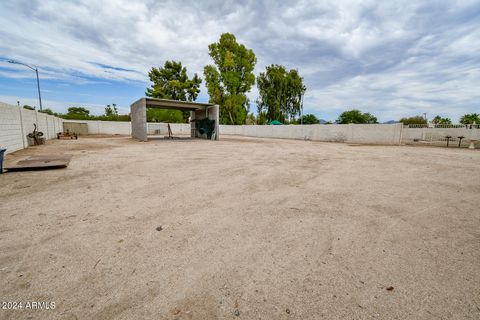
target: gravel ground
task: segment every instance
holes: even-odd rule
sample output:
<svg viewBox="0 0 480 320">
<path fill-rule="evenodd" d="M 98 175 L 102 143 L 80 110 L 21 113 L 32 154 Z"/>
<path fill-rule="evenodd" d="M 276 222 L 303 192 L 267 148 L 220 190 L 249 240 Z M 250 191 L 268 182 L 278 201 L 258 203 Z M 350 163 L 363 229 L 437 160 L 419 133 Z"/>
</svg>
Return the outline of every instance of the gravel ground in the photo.
<svg viewBox="0 0 480 320">
<path fill-rule="evenodd" d="M 378 319 L 480 319 L 480 151 L 467 149 L 423 147 L 373 146 L 232 137 L 217 142 L 197 140 L 153 141 L 142 143 L 121 137 L 91 137 L 50 142 L 46 145 L 6 155 L 9 163 L 34 154 L 65 153 L 74 154 L 68 169 L 12 173 L 0 175 L 0 295 L 2 302 L 23 303 L 23 310 L 0 310 L 0 319 Z M 24 310 L 31 301 L 55 303 L 54 310 Z"/>
</svg>

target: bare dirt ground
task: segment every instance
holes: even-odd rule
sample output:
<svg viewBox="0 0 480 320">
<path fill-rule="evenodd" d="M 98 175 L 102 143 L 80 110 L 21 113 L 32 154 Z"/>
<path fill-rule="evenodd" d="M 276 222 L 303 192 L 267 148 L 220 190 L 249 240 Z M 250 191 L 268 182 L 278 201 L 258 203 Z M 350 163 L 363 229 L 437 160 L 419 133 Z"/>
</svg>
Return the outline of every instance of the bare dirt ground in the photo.
<svg viewBox="0 0 480 320">
<path fill-rule="evenodd" d="M 0 296 L 3 302 L 55 301 L 55 310 L 0 310 L 0 319 L 382 319 L 480 319 L 480 152 L 466 149 L 354 145 L 266 139 L 226 138 L 220 141 L 165 141 L 135 142 L 126 137 L 88 137 L 75 140 L 52 141 L 45 145 L 7 155 L 7 162 L 13 162 L 31 154 L 66 153 L 75 155 L 67 169 L 3 174 L 0 179 Z"/>
</svg>

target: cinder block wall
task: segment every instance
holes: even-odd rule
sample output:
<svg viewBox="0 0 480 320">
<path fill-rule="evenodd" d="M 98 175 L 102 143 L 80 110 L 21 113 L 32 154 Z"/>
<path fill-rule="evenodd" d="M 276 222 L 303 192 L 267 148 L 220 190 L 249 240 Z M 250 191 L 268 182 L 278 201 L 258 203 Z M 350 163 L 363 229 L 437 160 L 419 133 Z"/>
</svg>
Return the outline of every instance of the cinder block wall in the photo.
<svg viewBox="0 0 480 320">
<path fill-rule="evenodd" d="M 265 138 L 300 139 L 331 142 L 381 144 L 396 145 L 406 143 L 415 139 L 423 140 L 440 139 L 448 135 L 454 137 L 463 136 L 467 139 L 480 139 L 480 129 L 452 128 L 411 128 L 405 127 L 401 124 L 377 124 L 363 125 L 350 124 L 346 125 L 282 125 L 278 126 L 272 125 L 220 125 L 219 131 L 221 135 L 237 135 Z M 34 111 L 21 108 L 0 102 L 0 147 L 7 148 L 7 153 L 22 149 L 27 146 L 26 135 L 33 130 L 33 123 L 36 123 L 47 139 L 55 138 L 57 132 L 63 131 L 63 122 L 74 122 L 87 123 L 89 134 L 112 134 L 131 135 L 131 123 L 118 121 L 66 120 Z M 173 134 L 190 134 L 190 124 L 170 124 Z M 163 134 L 167 134 L 166 123 L 147 123 L 147 132 L 152 135 L 156 128 Z"/>
<path fill-rule="evenodd" d="M 407 143 L 412 141 L 415 139 L 423 141 L 433 141 L 444 140 L 446 136 L 451 136 L 454 140 L 461 136 L 465 137 L 467 139 L 475 139 L 480 140 L 480 129 L 473 128 L 473 129 L 463 127 L 461 128 L 405 128 L 403 137 L 403 141 Z"/>
<path fill-rule="evenodd" d="M 108 121 L 86 120 L 64 120 L 64 122 L 86 123 L 88 126 L 88 134 L 112 134 L 127 135 L 131 135 L 131 121 Z M 173 134 L 190 134 L 190 124 L 186 124 L 172 123 L 170 126 Z M 148 122 L 147 125 L 147 134 L 153 134 L 156 129 L 160 130 L 162 134 L 167 134 L 167 123 L 152 123 Z"/>
<path fill-rule="evenodd" d="M 7 148 L 7 154 L 24 148 L 28 146 L 26 135 L 34 130 L 33 124 L 36 123 L 38 127 L 38 130 L 43 132 L 46 139 L 50 139 L 55 138 L 57 132 L 63 131 L 63 119 L 36 111 L 24 109 L 19 107 L 0 102 L 0 148 Z"/>
<path fill-rule="evenodd" d="M 333 142 L 364 143 L 377 144 L 400 144 L 402 135 L 403 125 L 399 124 L 378 124 L 360 125 L 349 124 L 345 125 L 256 125 L 241 125 L 243 126 L 220 125 L 220 131 L 221 135 L 240 135 L 253 137 L 270 138 L 297 139 Z"/>
<path fill-rule="evenodd" d="M 64 120 L 64 122 L 86 123 L 88 127 L 88 134 L 112 134 L 131 135 L 131 125 L 130 121 L 109 121 L 87 120 Z"/>
</svg>

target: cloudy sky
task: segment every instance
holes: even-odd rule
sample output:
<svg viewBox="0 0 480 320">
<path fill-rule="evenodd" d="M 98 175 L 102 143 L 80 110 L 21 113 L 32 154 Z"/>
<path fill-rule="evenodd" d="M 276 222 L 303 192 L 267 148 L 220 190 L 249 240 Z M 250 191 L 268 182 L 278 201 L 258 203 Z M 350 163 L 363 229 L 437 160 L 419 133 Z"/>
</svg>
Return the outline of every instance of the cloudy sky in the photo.
<svg viewBox="0 0 480 320">
<path fill-rule="evenodd" d="M 465 113 L 480 112 L 480 1 L 367 1 L 227 1 L 183 1 L 85 0 L 72 1 L 48 0 L 1 0 L 0 5 L 0 102 L 37 105 L 35 73 L 30 70 L 6 61 L 12 59 L 38 66 L 40 71 L 43 105 L 64 112 L 69 105 L 85 105 L 99 115 L 106 104 L 116 103 L 122 111 L 128 112 L 130 103 L 142 96 L 149 84 L 147 74 L 151 66 L 161 66 L 168 59 L 181 60 L 190 74 L 197 73 L 203 77 L 203 66 L 210 63 L 207 45 L 216 41 L 223 32 L 235 33 L 238 41 L 254 50 L 258 60 L 255 70 L 256 75 L 273 63 L 299 70 L 306 82 L 305 113 L 313 113 L 323 119 L 334 120 L 342 110 L 353 107 L 373 113 L 382 121 L 420 114 L 448 116 L 455 121 Z M 209 101 L 204 87 L 198 101 Z M 253 102 L 258 97 L 256 88 L 248 95 Z"/>
</svg>

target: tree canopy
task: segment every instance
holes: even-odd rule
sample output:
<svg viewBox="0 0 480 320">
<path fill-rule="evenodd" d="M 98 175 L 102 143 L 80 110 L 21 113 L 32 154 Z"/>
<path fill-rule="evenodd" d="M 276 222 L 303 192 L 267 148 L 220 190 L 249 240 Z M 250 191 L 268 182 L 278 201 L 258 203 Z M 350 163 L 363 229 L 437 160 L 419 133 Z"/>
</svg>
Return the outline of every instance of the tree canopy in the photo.
<svg viewBox="0 0 480 320">
<path fill-rule="evenodd" d="M 347 124 L 351 123 L 360 124 L 371 124 L 378 123 L 377 118 L 371 114 L 369 113 L 363 113 L 359 110 L 355 109 L 351 109 L 353 110 L 345 111 L 340 114 L 339 118 L 338 118 L 337 122 L 341 124 Z"/>
<path fill-rule="evenodd" d="M 108 105 L 105 109 L 105 114 L 99 116 L 91 115 L 89 110 L 85 107 L 69 107 L 67 114 L 52 113 L 57 116 L 65 119 L 86 120 L 92 120 L 115 121 L 130 121 L 130 115 L 126 114 L 122 115 L 118 114 L 118 110 L 116 108 L 116 104 L 112 104 L 112 106 Z M 44 111 L 45 113 L 49 113 L 48 111 Z M 45 110 L 50 110 L 49 108 Z"/>
<path fill-rule="evenodd" d="M 405 125 L 416 124 L 427 124 L 427 120 L 424 117 L 420 116 L 415 116 L 411 117 L 408 117 L 402 118 L 398 121 Z"/>
<path fill-rule="evenodd" d="M 301 114 L 301 107 L 302 97 L 307 88 L 303 84 L 303 80 L 299 75 L 297 70 L 293 70 L 287 71 L 285 67 L 280 65 L 271 65 L 266 67 L 266 71 L 261 73 L 257 79 L 257 85 L 260 95 L 257 101 L 258 114 L 264 111 L 268 122 L 274 120 L 278 120 L 282 122 L 292 121 L 296 116 Z"/>
<path fill-rule="evenodd" d="M 186 67 L 183 67 L 181 62 L 172 61 L 165 62 L 163 67 L 159 68 L 152 67 L 148 75 L 152 83 L 151 88 L 147 88 L 146 95 L 154 98 L 169 99 L 183 101 L 195 101 L 200 91 L 201 78 L 195 73 L 191 80 L 188 76 Z M 166 111 L 158 109 L 149 109 L 147 113 L 147 121 L 172 122 L 186 122 L 189 116 L 189 111 L 170 110 Z"/>
<path fill-rule="evenodd" d="M 244 124 L 249 110 L 249 101 L 246 95 L 251 89 L 255 82 L 255 76 L 253 72 L 256 62 L 256 57 L 253 51 L 247 48 L 242 44 L 237 43 L 235 36 L 229 33 L 225 33 L 221 35 L 219 42 L 210 44 L 209 47 L 209 53 L 215 65 L 208 65 L 204 67 L 204 73 L 206 84 L 210 98 L 210 102 L 219 105 L 220 113 L 220 122 L 226 124 Z"/>
<path fill-rule="evenodd" d="M 450 124 L 452 123 L 450 119 L 448 118 L 442 118 L 442 117 L 438 115 L 436 116 L 432 119 L 432 123 L 437 124 Z"/>
<path fill-rule="evenodd" d="M 116 104 L 111 104 L 113 105 L 107 105 L 105 109 L 105 116 L 109 117 L 110 116 L 118 116 L 118 109 L 116 108 Z"/>
<path fill-rule="evenodd" d="M 152 67 L 148 75 L 151 82 L 153 82 L 151 88 L 147 88 L 146 95 L 155 98 L 170 99 L 182 101 L 195 101 L 200 91 L 201 78 L 196 74 L 190 79 L 187 74 L 187 68 L 183 67 L 181 62 L 177 62 L 172 60 L 173 61 L 166 61 L 163 67 L 159 68 Z"/>
<path fill-rule="evenodd" d="M 45 108 L 40 111 L 39 109 L 39 112 L 49 114 L 47 115 L 52 115 L 57 116 L 58 114 L 54 112 L 54 111 L 49 108 Z"/>
<path fill-rule="evenodd" d="M 470 113 L 472 114 L 467 114 L 463 115 L 460 119 L 460 123 L 463 124 L 480 124 L 480 114 L 476 113 Z"/>
<path fill-rule="evenodd" d="M 181 110 L 165 109 L 158 109 L 148 108 L 147 111 L 147 121 L 150 122 L 159 122 L 176 123 L 180 123 L 184 122 L 184 115 Z"/>
<path fill-rule="evenodd" d="M 319 124 L 320 122 L 320 120 L 313 114 L 307 114 L 302 116 L 302 120 L 303 124 Z"/>
<path fill-rule="evenodd" d="M 90 115 L 90 111 L 87 109 L 83 107 L 69 107 L 67 111 L 67 115 L 84 117 L 88 117 Z"/>
</svg>

